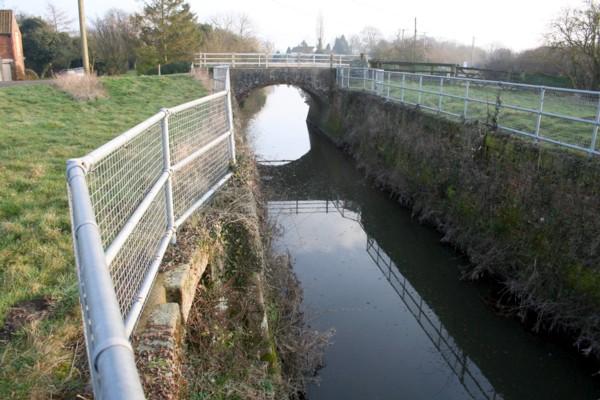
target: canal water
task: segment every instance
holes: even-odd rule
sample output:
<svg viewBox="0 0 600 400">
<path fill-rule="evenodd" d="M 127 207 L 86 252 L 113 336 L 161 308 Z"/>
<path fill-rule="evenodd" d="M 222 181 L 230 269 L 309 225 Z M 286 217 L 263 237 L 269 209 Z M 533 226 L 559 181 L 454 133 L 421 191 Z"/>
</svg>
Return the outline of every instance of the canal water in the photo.
<svg viewBox="0 0 600 400">
<path fill-rule="evenodd" d="M 569 350 L 529 332 L 516 321 L 496 315 L 489 305 L 491 290 L 483 284 L 461 281 L 459 272 L 466 262 L 462 256 L 440 243 L 440 234 L 414 220 L 408 211 L 373 186 L 355 167 L 354 162 L 320 134 L 310 130 L 305 122 L 308 110 L 305 95 L 294 87 L 276 86 L 252 96 L 267 96 L 265 104 L 249 124 L 249 133 L 257 158 L 265 161 L 259 169 L 268 198 L 268 214 L 280 227 L 282 232 L 276 243 L 278 250 L 289 252 L 304 292 L 303 309 L 311 326 L 322 331 L 335 329 L 331 344 L 324 353 L 325 366 L 318 372 L 320 383 L 309 386 L 307 396 L 309 400 L 340 399 L 600 399 L 600 383 L 592 375 L 594 371 Z"/>
</svg>

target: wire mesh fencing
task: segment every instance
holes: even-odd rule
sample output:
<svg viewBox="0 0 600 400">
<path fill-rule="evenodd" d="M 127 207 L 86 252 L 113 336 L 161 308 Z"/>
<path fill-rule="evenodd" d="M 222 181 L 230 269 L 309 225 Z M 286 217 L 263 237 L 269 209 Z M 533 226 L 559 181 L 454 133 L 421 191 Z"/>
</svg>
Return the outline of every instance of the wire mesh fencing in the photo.
<svg viewBox="0 0 600 400">
<path fill-rule="evenodd" d="M 598 128 L 600 124 L 600 92 L 520 84 L 496 81 L 385 71 L 376 69 L 340 67 L 337 70 L 337 85 L 341 88 L 367 91 L 409 105 L 417 106 L 423 110 L 462 120 L 476 120 L 508 132 L 530 138 L 538 142 L 549 143 L 594 154 L 600 154 L 598 139 Z"/>
<path fill-rule="evenodd" d="M 209 96 L 169 109 L 165 109 L 82 158 L 67 161 L 67 176 L 73 235 L 88 356 L 95 396 L 99 398 L 144 398 L 128 339 L 139 317 L 169 243 L 175 241 L 177 228 L 196 210 L 204 204 L 232 175 L 231 166 L 235 161 L 235 150 L 228 69 L 219 69 L 221 90 Z"/>
</svg>

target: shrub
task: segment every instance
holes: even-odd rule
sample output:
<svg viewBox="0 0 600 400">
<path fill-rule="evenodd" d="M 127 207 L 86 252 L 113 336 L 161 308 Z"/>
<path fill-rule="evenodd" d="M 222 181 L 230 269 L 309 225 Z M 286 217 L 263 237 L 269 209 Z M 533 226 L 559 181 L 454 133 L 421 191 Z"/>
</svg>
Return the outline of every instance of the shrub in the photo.
<svg viewBox="0 0 600 400">
<path fill-rule="evenodd" d="M 56 86 L 61 90 L 67 93 L 77 100 L 87 101 L 99 99 L 107 97 L 107 93 L 99 79 L 95 74 L 84 75 L 72 74 L 63 74 L 56 77 L 54 81 Z"/>
<path fill-rule="evenodd" d="M 38 74 L 33 70 L 29 69 L 25 69 L 25 80 L 38 80 L 39 78 Z"/>
</svg>

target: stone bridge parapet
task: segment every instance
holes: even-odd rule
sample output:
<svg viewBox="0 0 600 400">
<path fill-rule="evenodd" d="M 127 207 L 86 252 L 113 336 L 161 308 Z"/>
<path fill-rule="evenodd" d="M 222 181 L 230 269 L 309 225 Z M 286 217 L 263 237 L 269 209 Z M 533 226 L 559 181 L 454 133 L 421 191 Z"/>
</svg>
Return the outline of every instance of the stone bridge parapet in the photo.
<svg viewBox="0 0 600 400">
<path fill-rule="evenodd" d="M 277 67 L 275 68 L 256 68 L 230 69 L 230 74 L 233 93 L 239 103 L 244 100 L 252 90 L 272 85 L 286 84 L 298 87 L 312 96 L 317 102 L 326 102 L 335 86 L 335 81 L 336 73 L 335 69 L 318 67 L 312 68 Z"/>
</svg>

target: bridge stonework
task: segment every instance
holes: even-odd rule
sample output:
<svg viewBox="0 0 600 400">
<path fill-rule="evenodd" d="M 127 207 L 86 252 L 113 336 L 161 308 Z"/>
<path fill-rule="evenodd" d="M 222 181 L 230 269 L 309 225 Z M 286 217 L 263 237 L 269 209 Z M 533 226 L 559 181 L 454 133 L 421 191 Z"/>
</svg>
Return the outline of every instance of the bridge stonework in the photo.
<svg viewBox="0 0 600 400">
<path fill-rule="evenodd" d="M 256 68 L 230 69 L 232 90 L 235 97 L 238 102 L 243 101 L 250 92 L 255 89 L 273 85 L 283 84 L 292 85 L 300 88 L 309 94 L 317 101 L 322 103 L 327 101 L 332 91 L 335 87 L 335 69 L 325 68 L 294 68 L 279 67 L 275 68 Z"/>
</svg>

